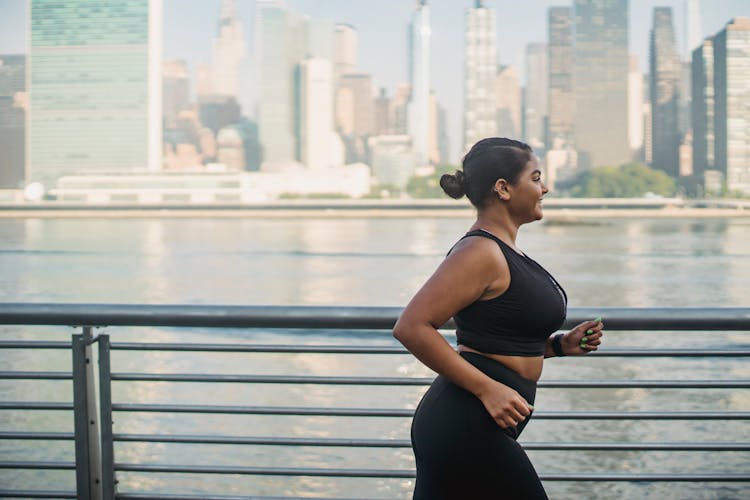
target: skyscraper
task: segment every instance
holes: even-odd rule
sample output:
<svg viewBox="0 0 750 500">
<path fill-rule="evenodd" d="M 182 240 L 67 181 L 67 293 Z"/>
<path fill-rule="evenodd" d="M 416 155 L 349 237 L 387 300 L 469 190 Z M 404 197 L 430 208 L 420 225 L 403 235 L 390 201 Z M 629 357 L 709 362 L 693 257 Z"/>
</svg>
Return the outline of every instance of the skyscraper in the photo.
<svg viewBox="0 0 750 500">
<path fill-rule="evenodd" d="M 176 121 L 178 113 L 188 108 L 190 100 L 190 81 L 187 66 L 184 60 L 166 60 L 163 64 L 162 82 L 163 108 L 163 114 L 165 122 L 168 126 L 172 126 Z"/>
<path fill-rule="evenodd" d="M 637 56 L 630 55 L 630 60 L 628 80 L 628 131 L 629 145 L 631 150 L 635 156 L 640 157 L 640 153 L 643 146 L 644 138 L 644 129 L 643 125 L 644 115 L 643 109 L 644 101 L 644 96 L 643 92 L 644 88 L 643 75 L 639 67 Z"/>
<path fill-rule="evenodd" d="M 392 118 L 390 110 L 391 106 L 391 98 L 388 97 L 386 88 L 381 87 L 378 95 L 374 100 L 373 109 L 374 107 L 374 114 L 373 135 L 385 135 L 393 133 L 393 127 Z"/>
<path fill-rule="evenodd" d="M 24 179 L 25 157 L 25 110 L 20 100 L 25 91 L 26 59 L 25 55 L 0 55 L 0 189 L 7 188 L 20 188 Z"/>
<path fill-rule="evenodd" d="M 497 135 L 497 118 L 495 112 L 495 90 L 497 70 L 496 27 L 495 9 L 485 7 L 482 0 L 476 0 L 474 8 L 466 10 L 465 23 L 464 91 L 463 144 L 462 154 L 468 151 L 474 143 L 483 138 Z"/>
<path fill-rule="evenodd" d="M 18 92 L 24 92 L 26 89 L 26 55 L 4 55 L 0 54 L 0 96 L 11 97 Z"/>
<path fill-rule="evenodd" d="M 47 188 L 54 187 L 57 179 L 66 174 L 147 169 L 156 170 L 161 169 L 161 50 L 162 24 L 160 0 L 130 0 L 126 2 L 81 2 L 73 0 L 46 1 L 31 0 L 29 11 L 29 94 L 26 182 L 41 182 Z"/>
<path fill-rule="evenodd" d="M 653 14 L 653 27 L 650 34 L 650 89 L 653 148 L 653 166 L 674 177 L 678 177 L 680 135 L 678 126 L 679 88 L 682 69 L 677 50 L 672 20 L 672 12 L 670 7 L 655 7 Z"/>
<path fill-rule="evenodd" d="M 400 83 L 397 86 L 390 104 L 391 112 L 391 123 L 394 135 L 404 135 L 408 133 L 407 114 L 407 107 L 409 98 L 411 94 L 411 85 L 408 83 Z"/>
<path fill-rule="evenodd" d="M 544 149 L 545 145 L 548 99 L 548 74 L 547 45 L 543 43 L 531 43 L 526 46 L 526 81 L 523 116 L 524 116 L 523 137 L 534 149 Z"/>
<path fill-rule="evenodd" d="M 701 44 L 702 36 L 701 21 L 698 0 L 685 0 L 686 6 L 684 37 L 685 41 L 683 49 L 685 54 L 684 59 L 690 59 L 693 51 Z"/>
<path fill-rule="evenodd" d="M 578 153 L 579 164 L 584 168 L 607 165 L 616 166 L 628 162 L 631 157 L 628 141 L 627 118 L 628 46 L 628 0 L 575 0 L 574 9 L 575 18 L 574 39 L 575 146 Z"/>
<path fill-rule="evenodd" d="M 363 73 L 349 73 L 340 75 L 338 81 L 338 88 L 336 94 L 335 130 L 341 134 L 346 149 L 347 161 L 350 163 L 366 161 L 366 138 L 372 134 L 375 124 L 375 102 L 373 98 L 373 87 L 371 74 Z"/>
<path fill-rule="evenodd" d="M 416 9 L 413 15 L 410 26 L 409 69 L 411 88 L 411 95 L 408 110 L 409 135 L 411 135 L 417 165 L 424 165 L 429 164 L 429 122 L 430 108 L 429 104 L 430 90 L 430 41 L 431 33 L 429 9 L 426 0 L 418 0 Z"/>
<path fill-rule="evenodd" d="M 237 13 L 236 0 L 222 0 L 221 12 L 218 30 L 218 37 L 214 39 L 214 58 L 212 76 L 212 93 L 220 95 L 230 96 L 239 100 L 240 78 L 241 63 L 245 56 L 245 44 L 242 26 Z"/>
<path fill-rule="evenodd" d="M 440 138 L 440 109 L 440 105 L 434 92 L 431 92 L 429 100 L 428 138 L 428 149 L 429 163 L 432 165 L 437 165 L 441 163 Z"/>
<path fill-rule="evenodd" d="M 693 51 L 691 71 L 692 107 L 691 119 L 693 132 L 693 173 L 700 176 L 706 171 L 715 169 L 715 135 L 714 110 L 715 106 L 714 99 L 714 55 L 713 40 L 709 37 Z"/>
<path fill-rule="evenodd" d="M 547 146 L 551 147 L 557 138 L 567 145 L 572 145 L 573 141 L 574 96 L 573 87 L 574 70 L 573 65 L 573 28 L 572 9 L 568 7 L 551 7 L 548 12 L 548 127 L 547 134 L 548 142 Z"/>
<path fill-rule="evenodd" d="M 727 189 L 730 193 L 735 192 L 750 194 L 750 122 L 750 60 L 750 18 L 739 17 L 730 21 L 714 38 L 715 129 L 715 154 L 716 168 L 724 174 Z"/>
<path fill-rule="evenodd" d="M 680 141 L 684 141 L 685 136 L 691 129 L 690 119 L 691 107 L 691 66 L 690 61 L 681 61 L 679 63 L 680 72 L 678 80 L 678 117 L 677 122 Z"/>
<path fill-rule="evenodd" d="M 349 116 L 351 121 L 343 131 L 344 133 L 353 134 L 359 136 L 367 136 L 372 134 L 375 122 L 373 94 L 373 85 L 371 75 L 366 73 L 348 73 L 340 76 L 338 96 L 346 96 L 346 110 L 339 109 L 340 113 L 345 111 L 346 116 Z"/>
<path fill-rule="evenodd" d="M 342 74 L 353 73 L 356 68 L 356 63 L 358 38 L 356 29 L 352 26 L 347 24 L 340 23 L 335 25 L 334 30 L 334 71 L 336 79 Z"/>
<path fill-rule="evenodd" d="M 307 20 L 298 13 L 270 2 L 258 2 L 256 6 L 257 50 L 257 67 L 256 72 L 260 80 L 259 86 L 258 117 L 259 138 L 263 152 L 263 160 L 267 162 L 289 162 L 297 160 L 299 119 L 296 104 L 298 97 L 298 65 L 307 56 Z"/>
<path fill-rule="evenodd" d="M 334 132 L 333 79 L 334 74 L 331 60 L 323 58 L 309 58 L 302 62 L 300 70 L 300 125 L 301 163 L 310 168 L 323 168 L 332 166 L 332 136 Z"/>
<path fill-rule="evenodd" d="M 496 101 L 495 105 L 498 135 L 512 138 L 521 136 L 522 114 L 522 95 L 520 81 L 517 69 L 512 65 L 508 65 L 499 67 L 497 74 L 495 91 Z"/>
<path fill-rule="evenodd" d="M 438 125 L 438 150 L 440 163 L 445 164 L 449 162 L 451 157 L 450 142 L 448 135 L 447 114 L 446 109 L 438 102 L 438 119 L 437 117 Z"/>
</svg>

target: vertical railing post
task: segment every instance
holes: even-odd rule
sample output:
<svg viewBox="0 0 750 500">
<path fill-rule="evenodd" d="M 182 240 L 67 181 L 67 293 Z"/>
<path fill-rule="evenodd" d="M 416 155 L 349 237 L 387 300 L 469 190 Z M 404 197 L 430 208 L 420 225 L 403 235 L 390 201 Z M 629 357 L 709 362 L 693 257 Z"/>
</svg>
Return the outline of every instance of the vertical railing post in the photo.
<svg viewBox="0 0 750 500">
<path fill-rule="evenodd" d="M 91 344 L 93 342 L 92 327 L 84 326 L 82 334 L 73 335 L 72 342 L 74 413 L 75 445 L 77 498 L 101 500 L 101 472 L 99 435 L 97 421 L 97 408 Z"/>
<path fill-rule="evenodd" d="M 110 335 L 100 335 L 98 339 L 99 347 L 99 380 L 101 444 L 102 490 L 103 500 L 114 500 L 116 492 L 116 484 L 114 466 L 113 433 L 112 399 L 111 394 Z"/>
</svg>

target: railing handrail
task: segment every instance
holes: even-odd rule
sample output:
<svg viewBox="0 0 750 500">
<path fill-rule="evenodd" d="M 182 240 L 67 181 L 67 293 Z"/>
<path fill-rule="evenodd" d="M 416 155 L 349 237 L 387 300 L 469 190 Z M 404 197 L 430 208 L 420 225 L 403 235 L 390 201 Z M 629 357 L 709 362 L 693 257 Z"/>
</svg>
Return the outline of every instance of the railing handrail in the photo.
<svg viewBox="0 0 750 500">
<path fill-rule="evenodd" d="M 26 303 L 0 303 L 0 324 L 26 325 L 99 326 L 139 326 L 243 328 L 259 327 L 274 328 L 391 329 L 402 311 L 401 307 L 379 306 L 292 306 L 270 305 L 262 306 L 170 304 L 160 305 L 138 304 Z M 568 309 L 568 316 L 563 327 L 568 328 L 601 315 L 606 323 L 607 330 L 686 330 L 705 331 L 750 329 L 750 308 L 732 307 L 703 308 L 697 307 L 642 308 L 617 307 L 577 307 Z M 455 328 L 452 320 L 444 324 L 445 328 Z"/>
<path fill-rule="evenodd" d="M 281 436 L 170 435 L 113 433 L 113 413 L 147 413 L 236 415 L 410 418 L 415 410 L 408 408 L 246 406 L 111 401 L 111 382 L 132 382 L 282 384 L 397 386 L 423 386 L 432 382 L 432 377 L 233 373 L 164 373 L 111 371 L 109 350 L 140 351 L 275 353 L 376 354 L 402 355 L 409 353 L 388 335 L 390 342 L 381 342 L 401 313 L 400 307 L 278 306 L 42 303 L 0 303 L 0 325 L 68 326 L 83 330 L 83 334 L 73 334 L 71 341 L 19 339 L 0 341 L 0 349 L 56 349 L 73 351 L 73 371 L 0 371 L 0 380 L 25 380 L 74 381 L 73 402 L 0 401 L 0 410 L 74 411 L 75 432 L 2 430 L 0 439 L 75 441 L 76 462 L 0 460 L 0 469 L 75 469 L 77 492 L 0 491 L 0 496 L 55 497 L 138 498 L 141 492 L 116 493 L 115 472 L 220 474 L 398 478 L 413 478 L 413 469 L 364 469 L 256 466 L 226 466 L 120 462 L 114 459 L 114 442 L 195 443 L 294 446 L 408 448 L 409 440 Z M 584 307 L 570 308 L 563 329 L 601 315 L 609 331 L 633 331 L 658 334 L 665 331 L 750 333 L 750 307 L 705 308 L 683 307 L 659 308 Z M 292 329 L 299 336 L 312 335 L 312 343 L 268 344 L 256 341 L 223 343 L 209 336 L 205 343 L 131 341 L 111 343 L 108 330 L 94 336 L 94 328 L 107 327 L 160 327 Z M 537 411 L 535 418 L 548 420 L 611 421 L 750 421 L 749 411 L 665 409 L 657 411 L 592 410 L 588 411 Z M 648 376 L 624 379 L 542 379 L 539 388 L 591 389 L 750 389 L 750 379 L 711 380 L 675 377 L 655 380 Z M 750 443 L 734 440 L 721 442 L 537 442 L 524 444 L 529 450 L 684 451 L 748 452 Z M 750 482 L 747 473 L 597 473 L 541 473 L 542 479 L 552 481 L 667 481 Z M 730 344 L 703 344 L 688 348 L 609 348 L 592 355 L 610 357 L 749 357 L 750 352 L 743 339 L 733 335 L 725 337 Z M 328 344 L 314 340 L 322 331 L 367 332 L 368 342 Z M 93 344 L 98 344 L 98 396 L 94 393 Z M 451 321 L 443 326 L 447 330 L 456 327 Z"/>
</svg>

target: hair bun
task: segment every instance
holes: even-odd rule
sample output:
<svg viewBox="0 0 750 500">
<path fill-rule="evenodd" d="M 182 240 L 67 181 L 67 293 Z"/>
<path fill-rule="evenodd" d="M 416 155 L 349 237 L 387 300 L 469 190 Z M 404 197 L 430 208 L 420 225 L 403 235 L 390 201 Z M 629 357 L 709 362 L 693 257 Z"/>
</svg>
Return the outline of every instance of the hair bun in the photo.
<svg viewBox="0 0 750 500">
<path fill-rule="evenodd" d="M 460 170 L 453 174 L 443 174 L 440 179 L 440 186 L 447 195 L 455 199 L 459 199 L 465 195 L 465 191 L 464 187 L 465 181 L 464 173 Z"/>
</svg>

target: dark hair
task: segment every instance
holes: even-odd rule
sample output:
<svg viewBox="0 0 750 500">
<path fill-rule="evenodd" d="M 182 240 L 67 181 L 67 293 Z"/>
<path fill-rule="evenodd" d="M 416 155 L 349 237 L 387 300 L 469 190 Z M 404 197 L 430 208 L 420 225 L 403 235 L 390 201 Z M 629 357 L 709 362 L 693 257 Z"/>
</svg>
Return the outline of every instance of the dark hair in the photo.
<svg viewBox="0 0 750 500">
<path fill-rule="evenodd" d="M 533 151 L 530 146 L 520 141 L 506 138 L 493 137 L 483 139 L 477 142 L 464 157 L 462 163 L 462 169 L 453 174 L 444 174 L 440 179 L 440 185 L 445 193 L 451 197 L 458 199 L 465 195 L 476 208 L 483 208 L 487 199 L 492 193 L 496 181 L 502 177 L 512 185 L 517 182 L 520 173 L 532 158 Z"/>
</svg>

